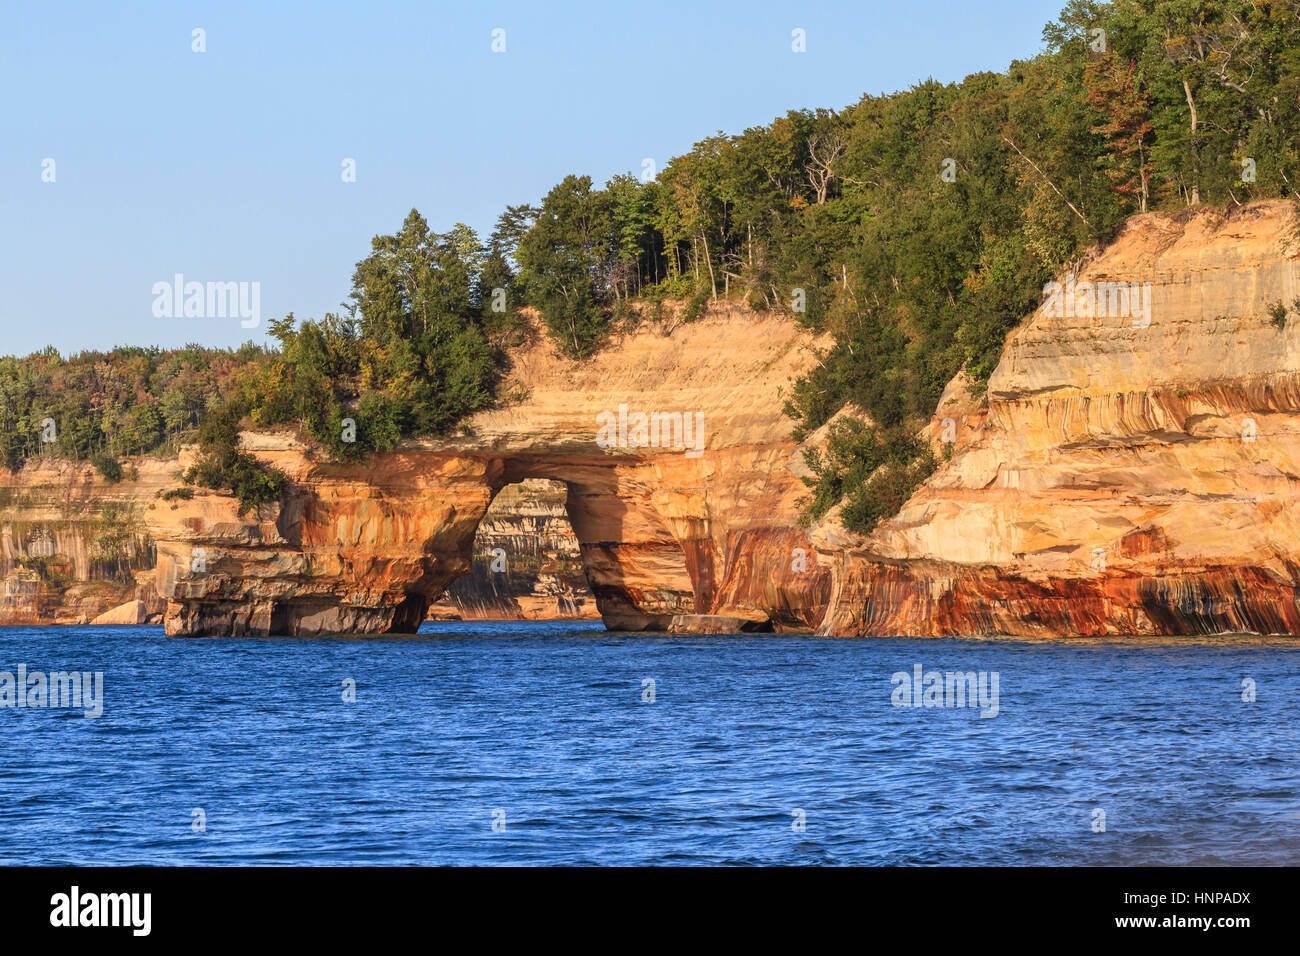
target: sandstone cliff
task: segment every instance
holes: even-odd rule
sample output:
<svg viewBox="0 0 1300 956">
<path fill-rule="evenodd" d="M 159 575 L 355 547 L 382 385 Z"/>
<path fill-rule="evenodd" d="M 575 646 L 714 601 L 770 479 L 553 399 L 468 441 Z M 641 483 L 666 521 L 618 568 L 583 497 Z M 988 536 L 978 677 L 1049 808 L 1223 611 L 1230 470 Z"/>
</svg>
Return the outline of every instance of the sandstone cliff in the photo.
<svg viewBox="0 0 1300 956">
<path fill-rule="evenodd" d="M 540 614 L 578 592 L 577 563 L 608 627 L 657 629 L 813 629 L 836 635 L 1004 634 L 1042 636 L 1250 631 L 1300 633 L 1300 526 L 1293 503 L 1300 466 L 1300 270 L 1291 203 L 1260 203 L 1229 212 L 1140 216 L 1077 267 L 1071 308 L 1049 299 L 1011 336 L 987 389 L 973 395 L 961 375 L 949 385 L 926 432 L 943 463 L 897 514 L 866 537 L 845 532 L 832 517 L 808 531 L 796 521 L 804 466 L 780 407 L 788 382 L 816 360 L 809 337 L 789 318 L 721 308 L 673 329 L 647 321 L 581 364 L 560 358 L 539 333 L 513 353 L 505 406 L 477 415 L 455 440 L 410 443 L 361 467 L 329 464 L 286 434 L 245 434 L 244 445 L 291 476 L 292 489 L 281 504 L 241 516 L 231 498 L 197 489 L 188 501 L 155 497 L 189 461 L 155 462 L 111 490 L 84 469 L 39 464 L 8 480 L 3 504 L 5 593 L 0 620 L 79 619 L 143 594 L 133 581 L 157 547 L 156 589 L 167 598 L 166 630 L 177 635 L 411 631 L 430 611 L 472 615 L 492 605 Z M 559 483 L 574 538 L 555 532 L 560 500 L 530 517 L 501 490 L 530 479 Z M 700 444 L 640 441 L 636 415 L 702 423 Z M 500 582 L 486 565 L 493 546 L 530 581 Z M 101 494 L 131 507 L 105 531 Z M 75 582 L 111 583 L 111 593 L 92 601 L 78 595 Z M 1138 310 L 1113 292 L 1136 282 Z M 50 598 L 51 565 L 63 589 Z"/>
<path fill-rule="evenodd" d="M 108 483 L 87 464 L 55 459 L 34 459 L 18 472 L 0 471 L 0 625 L 45 625 L 161 623 L 166 604 L 154 586 L 155 547 L 143 520 L 146 510 L 179 511 L 179 501 L 160 500 L 159 493 L 176 488 L 183 462 L 178 458 L 136 458 L 129 463 L 127 479 Z M 568 524 L 563 490 L 540 481 L 508 486 L 494 501 L 475 538 L 473 570 L 446 591 L 431 616 L 456 619 L 599 619 L 599 614 L 585 581 L 577 540 Z M 491 570 L 492 548 L 503 547 L 515 556 L 500 574 Z"/>
<path fill-rule="evenodd" d="M 143 520 L 145 506 L 157 492 L 175 483 L 176 463 L 158 459 L 139 459 L 133 466 L 135 477 L 114 483 L 106 482 L 88 464 L 36 458 L 18 473 L 0 469 L 0 624 L 83 624 L 117 606 L 139 599 L 145 616 L 159 618 L 165 606 L 153 586 L 154 547 Z"/>
<path fill-rule="evenodd" d="M 1077 283 L 1150 283 L 1150 316 L 1107 314 L 1063 314 L 1048 302 L 1011 336 L 986 393 L 976 400 L 956 386 L 947 391 L 929 431 L 941 452 L 945 417 L 954 446 L 951 457 L 897 515 L 864 540 L 829 524 L 817 530 L 818 547 L 835 580 L 823 634 L 950 634 L 1075 635 L 1300 631 L 1300 517 L 1295 506 L 1300 456 L 1300 280 L 1291 203 L 1259 203 L 1229 213 L 1139 216 L 1079 270 Z M 1291 311 L 1285 329 L 1276 327 L 1269 314 L 1280 302 Z"/>
<path fill-rule="evenodd" d="M 430 619 L 489 620 L 543 620 L 566 619 L 598 620 L 600 616 L 588 587 L 582 563 L 580 545 L 567 518 L 566 490 L 562 483 L 540 479 L 531 479 L 505 487 L 494 499 L 480 523 L 474 541 L 471 571 L 451 584 L 429 611 Z"/>
<path fill-rule="evenodd" d="M 474 534 L 494 497 L 505 485 L 531 478 L 562 482 L 584 569 L 604 621 L 608 627 L 666 629 L 678 614 L 724 615 L 766 626 L 809 629 L 822 619 L 830 575 L 813 560 L 811 543 L 794 518 L 803 488 L 794 471 L 799 456 L 782 410 L 782 389 L 814 359 L 808 336 L 787 318 L 721 310 L 670 330 L 649 321 L 582 363 L 562 359 L 538 331 L 512 357 L 507 406 L 473 416 L 462 437 L 436 442 L 412 442 L 361 467 L 324 463 L 287 434 L 245 434 L 244 446 L 289 474 L 293 487 L 282 503 L 242 517 L 229 497 L 198 491 L 189 501 L 150 504 L 145 515 L 158 546 L 158 589 L 170 599 L 166 622 L 170 634 L 242 634 L 413 631 L 450 582 L 470 571 Z M 639 415 L 661 427 L 648 435 Z"/>
</svg>

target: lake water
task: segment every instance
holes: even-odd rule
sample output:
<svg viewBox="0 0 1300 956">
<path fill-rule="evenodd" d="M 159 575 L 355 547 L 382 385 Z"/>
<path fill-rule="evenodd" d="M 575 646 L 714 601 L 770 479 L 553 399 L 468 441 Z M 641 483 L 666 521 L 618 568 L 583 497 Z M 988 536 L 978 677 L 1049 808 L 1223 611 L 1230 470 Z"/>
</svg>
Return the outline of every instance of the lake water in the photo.
<svg viewBox="0 0 1300 956">
<path fill-rule="evenodd" d="M 1013 640 L 836 640 L 797 636 L 688 637 L 605 633 L 599 624 L 437 624 L 415 638 L 169 640 L 156 628 L 0 628 L 0 670 L 103 672 L 103 716 L 86 719 L 81 709 L 0 708 L 0 863 L 158 864 L 1279 864 L 1300 862 L 1300 641 L 1253 639 L 1037 642 Z M 891 701 L 915 666 L 940 671 L 997 675 L 997 707 L 897 706 Z M 1255 701 L 1243 701 L 1243 681 L 1253 682 Z"/>
</svg>

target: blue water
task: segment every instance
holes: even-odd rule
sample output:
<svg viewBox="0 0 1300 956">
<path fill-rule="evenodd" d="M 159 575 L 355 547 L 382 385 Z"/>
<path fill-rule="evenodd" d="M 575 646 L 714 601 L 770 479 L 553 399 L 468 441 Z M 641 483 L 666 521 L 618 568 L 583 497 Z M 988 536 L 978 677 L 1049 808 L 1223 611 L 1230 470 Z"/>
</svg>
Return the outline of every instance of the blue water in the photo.
<svg viewBox="0 0 1300 956">
<path fill-rule="evenodd" d="M 0 862 L 52 864 L 594 864 L 1279 864 L 1300 862 L 1300 643 L 1291 640 L 1101 641 L 833 640 L 791 636 L 683 637 L 609 634 L 595 624 L 432 624 L 417 638 L 169 640 L 156 628 L 0 628 L 0 669 L 103 671 L 103 716 L 87 720 L 80 710 L 0 709 Z M 977 708 L 895 708 L 891 675 L 919 663 L 929 670 L 998 672 L 999 714 L 984 719 Z M 1258 687 L 1254 703 L 1241 701 L 1244 677 Z M 1105 832 L 1093 832 L 1095 809 L 1105 810 Z M 347 679 L 356 681 L 356 702 L 342 700 Z M 195 808 L 204 810 L 206 831 L 194 831 Z"/>
</svg>

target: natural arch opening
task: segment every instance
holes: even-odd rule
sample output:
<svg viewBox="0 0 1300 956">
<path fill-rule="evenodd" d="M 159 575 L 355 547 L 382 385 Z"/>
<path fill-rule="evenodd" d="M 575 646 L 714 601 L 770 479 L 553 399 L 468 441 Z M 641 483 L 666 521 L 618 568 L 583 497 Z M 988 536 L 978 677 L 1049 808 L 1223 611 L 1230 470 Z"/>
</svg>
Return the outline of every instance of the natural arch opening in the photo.
<svg viewBox="0 0 1300 956">
<path fill-rule="evenodd" d="M 699 598 L 680 530 L 675 531 L 665 514 L 678 492 L 643 462 L 622 463 L 543 455 L 514 457 L 504 462 L 504 479 L 508 482 L 540 477 L 559 482 L 567 491 L 566 511 L 577 538 L 588 585 L 594 595 L 605 627 L 612 630 L 667 631 L 676 616 L 694 613 Z"/>
<path fill-rule="evenodd" d="M 528 478 L 504 486 L 494 498 L 480 522 L 474 540 L 470 571 L 454 581 L 428 609 L 427 620 L 600 620 L 600 614 L 585 574 L 579 542 L 567 513 L 567 488 L 563 482 L 541 478 Z"/>
</svg>

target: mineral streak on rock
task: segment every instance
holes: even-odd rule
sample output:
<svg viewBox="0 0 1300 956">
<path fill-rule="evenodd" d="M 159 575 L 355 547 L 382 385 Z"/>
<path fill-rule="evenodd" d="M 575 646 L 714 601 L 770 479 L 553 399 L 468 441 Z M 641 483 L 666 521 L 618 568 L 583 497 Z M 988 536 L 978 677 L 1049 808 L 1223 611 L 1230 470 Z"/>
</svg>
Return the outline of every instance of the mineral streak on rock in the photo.
<svg viewBox="0 0 1300 956">
<path fill-rule="evenodd" d="M 448 620 L 544 620 L 567 619 L 598 620 L 600 616 L 584 575 L 580 546 L 567 517 L 567 488 L 561 483 L 536 478 L 505 487 L 494 499 L 476 532 L 471 572 L 453 582 L 430 609 L 429 618 Z"/>
<path fill-rule="evenodd" d="M 158 595 L 153 582 L 154 549 L 143 520 L 144 505 L 175 480 L 176 462 L 153 458 L 140 458 L 132 464 L 132 476 L 117 482 L 106 481 L 87 463 L 37 457 L 16 473 L 0 468 L 0 625 L 84 624 L 118 606 L 139 600 L 145 620 L 160 618 L 166 604 Z"/>
<path fill-rule="evenodd" d="M 167 598 L 166 631 L 176 635 L 412 632 L 451 583 L 471 570 L 476 529 L 501 488 L 530 478 L 560 482 L 586 580 L 607 627 L 627 629 L 766 627 L 846 636 L 990 634 L 1041 636 L 1300 632 L 1300 525 L 1294 505 L 1300 468 L 1300 274 L 1293 204 L 1267 201 L 1230 211 L 1140 215 L 1075 270 L 1075 289 L 1150 288 L 1149 312 L 1124 314 L 1098 292 L 1090 309 L 1039 308 L 1010 338 L 986 390 L 955 377 L 925 431 L 942 464 L 896 515 L 865 536 L 845 531 L 832 515 L 806 531 L 797 518 L 806 467 L 781 408 L 791 380 L 817 361 L 809 336 L 787 317 L 718 308 L 673 329 L 648 320 L 582 363 L 562 359 L 538 332 L 512 353 L 504 405 L 473 417 L 464 436 L 411 443 L 362 467 L 329 464 L 285 434 L 245 434 L 246 448 L 289 474 L 293 486 L 283 502 L 243 516 L 225 495 L 199 490 L 187 501 L 153 496 L 187 461 L 159 463 L 113 492 L 78 471 L 53 483 L 11 474 L 3 507 L 6 586 L 0 611 L 11 621 L 77 613 L 78 601 L 65 595 L 52 611 L 37 575 L 40 521 L 72 574 L 91 576 L 92 507 L 59 523 L 57 500 L 133 495 L 148 533 L 121 547 L 125 572 L 144 572 L 138 554 L 157 546 L 157 591 Z M 624 406 L 631 413 L 700 416 L 705 438 L 700 455 L 627 436 L 598 442 L 598 429 Z M 89 617 L 144 594 L 120 584 L 86 610 Z M 1269 317 L 1279 302 L 1292 312 L 1283 329 Z"/>
<path fill-rule="evenodd" d="M 782 410 L 782 389 L 815 361 L 810 338 L 790 318 L 717 310 L 671 331 L 649 321 L 583 362 L 564 360 L 538 332 L 514 354 L 505 394 L 525 397 L 470 419 L 466 435 L 441 441 L 412 442 L 361 467 L 331 464 L 313 457 L 288 434 L 244 434 L 245 448 L 289 474 L 293 487 L 282 503 L 240 516 L 230 497 L 198 490 L 190 500 L 150 506 L 146 513 L 158 550 L 158 587 L 169 598 L 166 629 L 172 635 L 413 632 L 450 583 L 470 570 L 475 532 L 498 491 L 528 478 L 560 481 L 588 583 L 608 628 L 666 630 L 676 614 L 720 614 L 787 630 L 815 628 L 827 605 L 830 573 L 816 563 L 811 541 L 797 523 L 798 499 L 807 492 L 796 474 L 801 458 Z M 599 424 L 623 405 L 634 415 L 701 415 L 705 440 L 698 456 L 684 443 L 638 442 L 635 431 L 614 442 L 597 442 Z M 808 555 L 805 563 L 792 559 L 795 548 Z"/>
<path fill-rule="evenodd" d="M 1041 308 L 1010 338 L 983 398 L 949 387 L 927 432 L 939 451 L 942 420 L 957 424 L 954 453 L 896 515 L 864 539 L 827 523 L 814 536 L 834 578 L 831 606 L 819 630 L 834 635 L 960 634 L 1111 635 L 1300 632 L 1297 598 L 1300 532 L 1295 505 L 1300 462 L 1300 331 L 1293 304 L 1300 290 L 1292 204 L 1256 203 L 1230 213 L 1138 216 L 1080 269 L 1076 280 L 1152 283 L 1150 324 L 1117 315 L 1061 316 Z M 1284 331 L 1272 324 L 1267 309 L 1280 301 L 1293 313 Z"/>
</svg>

